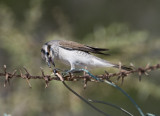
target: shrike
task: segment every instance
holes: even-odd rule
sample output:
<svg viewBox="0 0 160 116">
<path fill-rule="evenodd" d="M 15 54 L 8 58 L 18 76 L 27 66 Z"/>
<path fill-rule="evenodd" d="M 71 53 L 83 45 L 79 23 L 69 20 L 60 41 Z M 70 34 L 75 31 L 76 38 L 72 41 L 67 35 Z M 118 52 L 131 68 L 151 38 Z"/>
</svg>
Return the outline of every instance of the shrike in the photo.
<svg viewBox="0 0 160 116">
<path fill-rule="evenodd" d="M 76 42 L 64 40 L 53 40 L 48 42 L 43 45 L 41 50 L 42 58 L 47 62 L 49 67 L 51 67 L 50 63 L 52 63 L 54 67 L 55 65 L 54 60 L 56 59 L 61 61 L 63 63 L 71 66 L 71 70 L 73 70 L 78 66 L 93 68 L 100 67 L 112 67 L 119 68 L 119 65 L 117 64 L 110 63 L 110 62 L 97 57 L 89 53 L 99 54 L 108 55 L 108 54 L 103 52 L 108 51 L 108 49 L 92 47 L 87 45 L 80 44 Z M 121 69 L 126 70 L 131 70 L 131 68 L 123 66 L 121 66 Z"/>
</svg>

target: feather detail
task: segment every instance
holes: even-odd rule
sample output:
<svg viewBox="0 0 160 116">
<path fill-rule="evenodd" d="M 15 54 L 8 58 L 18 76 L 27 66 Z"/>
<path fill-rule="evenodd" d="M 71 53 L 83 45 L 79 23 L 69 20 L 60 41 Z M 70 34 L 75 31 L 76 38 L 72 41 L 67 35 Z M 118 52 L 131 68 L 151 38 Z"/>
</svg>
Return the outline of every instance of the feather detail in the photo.
<svg viewBox="0 0 160 116">
<path fill-rule="evenodd" d="M 99 48 L 88 46 L 82 44 L 76 43 L 78 42 L 68 41 L 63 40 L 59 42 L 60 47 L 61 47 L 68 50 L 76 50 L 83 51 L 89 53 L 101 54 L 106 55 L 110 55 L 107 53 L 103 53 L 103 51 L 107 51 L 110 49 L 100 48 Z"/>
</svg>

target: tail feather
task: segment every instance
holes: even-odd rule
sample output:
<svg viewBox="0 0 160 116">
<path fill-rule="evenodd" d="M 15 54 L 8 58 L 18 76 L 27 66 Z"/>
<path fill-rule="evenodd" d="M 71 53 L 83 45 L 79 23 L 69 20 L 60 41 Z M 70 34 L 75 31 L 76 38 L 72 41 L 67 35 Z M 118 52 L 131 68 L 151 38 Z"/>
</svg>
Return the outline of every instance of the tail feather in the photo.
<svg viewBox="0 0 160 116">
<path fill-rule="evenodd" d="M 101 59 L 95 56 L 93 58 L 94 63 L 91 62 L 90 66 L 91 64 L 91 66 L 104 67 L 111 67 L 120 68 L 120 65 L 108 62 L 108 61 Z M 121 69 L 128 71 L 134 70 L 131 68 L 133 67 L 128 67 L 123 65 L 122 64 Z"/>
<path fill-rule="evenodd" d="M 92 53 L 100 54 L 105 55 L 111 55 L 107 53 L 104 53 L 110 49 L 103 48 L 99 48 L 88 46 L 86 47 L 89 47 L 91 49 Z"/>
</svg>

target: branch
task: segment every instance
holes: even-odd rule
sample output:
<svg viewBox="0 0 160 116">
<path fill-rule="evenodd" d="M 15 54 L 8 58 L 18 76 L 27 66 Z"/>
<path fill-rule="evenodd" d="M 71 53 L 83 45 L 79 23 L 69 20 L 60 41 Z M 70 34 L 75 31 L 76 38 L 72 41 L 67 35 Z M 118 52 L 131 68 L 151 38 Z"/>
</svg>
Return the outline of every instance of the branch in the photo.
<svg viewBox="0 0 160 116">
<path fill-rule="evenodd" d="M 5 77 L 4 86 L 5 87 L 8 82 L 8 84 L 10 83 L 10 79 L 15 78 L 19 78 L 26 79 L 26 80 L 30 88 L 31 86 L 31 85 L 29 81 L 31 79 L 41 79 L 45 80 L 46 87 L 48 87 L 49 82 L 53 80 L 57 80 L 62 82 L 65 86 L 67 88 L 78 97 L 94 109 L 100 113 L 107 116 L 109 115 L 107 114 L 95 107 L 91 104 L 85 99 L 78 94 L 69 87 L 64 81 L 77 81 L 81 79 L 84 79 L 84 86 L 85 88 L 88 81 L 104 82 L 112 86 L 121 91 L 124 95 L 128 97 L 129 99 L 135 106 L 141 115 L 142 116 L 144 116 L 144 114 L 140 108 L 136 103 L 126 92 L 116 85 L 109 79 L 112 77 L 118 77 L 117 79 L 118 81 L 121 77 L 123 83 L 124 78 L 131 74 L 136 73 L 138 73 L 139 77 L 139 80 L 141 80 L 142 73 L 143 74 L 148 75 L 148 72 L 155 70 L 160 69 L 160 64 L 156 64 L 158 65 L 150 66 L 148 65 L 144 68 L 139 68 L 131 70 L 132 71 L 127 71 L 121 70 L 121 67 L 119 67 L 120 71 L 116 73 L 109 73 L 106 71 L 105 70 L 105 74 L 96 76 L 93 75 L 85 69 L 79 69 L 84 72 L 83 75 L 84 76 L 80 76 L 74 75 L 69 73 L 69 74 L 65 76 L 61 76 L 63 75 L 63 72 L 60 72 L 55 69 L 53 70 L 54 76 L 50 75 L 45 75 L 45 74 L 42 68 L 41 67 L 41 71 L 42 75 L 40 76 L 35 76 L 31 75 L 25 67 L 23 68 L 25 72 L 25 74 L 24 75 L 20 69 L 20 74 L 16 74 L 17 71 L 15 69 L 12 73 L 8 72 L 7 73 L 7 68 L 5 64 L 3 68 L 4 72 L 0 72 L 0 77 Z M 126 113 L 129 113 L 127 112 L 125 110 L 125 114 Z M 124 111 L 123 109 L 120 110 L 122 110 Z M 131 115 L 133 114 L 128 114 Z"/>
<path fill-rule="evenodd" d="M 46 85 L 45 87 L 48 87 L 49 82 L 53 80 L 61 81 L 60 80 L 58 77 L 50 75 L 45 74 L 42 68 L 41 67 L 41 71 L 42 75 L 35 76 L 30 74 L 26 68 L 25 67 L 23 68 L 25 72 L 25 74 L 24 75 L 20 69 L 20 74 L 17 74 L 17 70 L 14 70 L 12 73 L 7 71 L 7 68 L 5 64 L 3 68 L 4 72 L 0 72 L 0 77 L 5 77 L 4 86 L 5 87 L 8 82 L 8 84 L 10 83 L 10 79 L 15 78 L 19 78 L 26 79 L 26 80 L 30 88 L 31 86 L 31 85 L 29 81 L 31 79 L 40 79 L 44 80 Z M 109 73 L 106 71 L 105 70 L 105 74 L 95 76 L 98 78 L 104 80 L 108 80 L 109 82 L 111 78 L 114 77 L 118 77 L 117 79 L 118 81 L 121 77 L 122 79 L 122 83 L 124 79 L 124 77 L 126 77 L 131 74 L 137 73 L 139 76 L 139 80 L 141 80 L 141 77 L 143 74 L 148 75 L 148 72 L 155 70 L 160 69 L 160 64 L 157 64 L 153 66 L 148 66 L 148 65 L 144 68 L 138 67 L 140 68 L 134 68 L 133 70 L 129 71 L 120 70 L 119 72 L 115 73 Z M 77 81 L 81 79 L 85 80 L 84 81 L 84 87 L 86 87 L 87 82 L 90 81 L 94 81 L 99 82 L 95 80 L 91 77 L 91 76 L 85 73 L 82 75 L 72 75 L 70 74 L 63 77 L 64 81 Z"/>
</svg>

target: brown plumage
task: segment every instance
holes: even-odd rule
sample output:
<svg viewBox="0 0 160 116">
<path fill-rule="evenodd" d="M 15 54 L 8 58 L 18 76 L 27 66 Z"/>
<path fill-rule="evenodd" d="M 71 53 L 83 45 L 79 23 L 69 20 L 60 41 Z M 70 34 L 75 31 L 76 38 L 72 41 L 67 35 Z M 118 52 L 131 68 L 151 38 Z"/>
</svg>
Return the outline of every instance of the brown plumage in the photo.
<svg viewBox="0 0 160 116">
<path fill-rule="evenodd" d="M 103 53 L 104 51 L 108 51 L 109 49 L 102 48 L 98 48 L 85 45 L 77 43 L 77 42 L 62 40 L 64 41 L 61 41 L 59 42 L 60 46 L 61 47 L 65 49 L 73 50 L 77 50 L 82 51 L 89 53 L 101 54 L 106 55 L 110 55 L 107 53 Z"/>
</svg>

